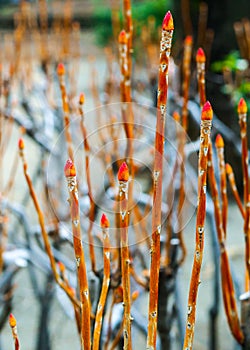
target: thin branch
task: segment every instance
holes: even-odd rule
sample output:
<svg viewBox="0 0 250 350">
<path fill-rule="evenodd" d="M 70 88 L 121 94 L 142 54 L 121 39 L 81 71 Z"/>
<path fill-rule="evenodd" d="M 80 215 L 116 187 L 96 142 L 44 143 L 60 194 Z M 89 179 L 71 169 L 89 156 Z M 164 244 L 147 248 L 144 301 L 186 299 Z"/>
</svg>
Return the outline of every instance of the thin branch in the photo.
<svg viewBox="0 0 250 350">
<path fill-rule="evenodd" d="M 64 173 L 67 181 L 68 187 L 69 196 L 70 204 L 70 211 L 72 223 L 72 230 L 74 249 L 77 268 L 78 281 L 79 285 L 80 292 L 81 310 L 81 341 L 82 349 L 87 350 L 91 349 L 90 310 L 89 296 L 89 292 L 85 258 L 82 244 L 82 240 L 80 222 L 80 212 L 78 198 L 78 193 L 76 175 L 76 170 L 73 162 L 69 159 L 66 163 L 64 169 Z"/>
<path fill-rule="evenodd" d="M 103 277 L 102 288 L 97 310 L 93 338 L 93 350 L 99 350 L 99 344 L 101 332 L 103 314 L 106 302 L 109 287 L 110 279 L 110 254 L 109 231 L 109 227 L 110 225 L 107 217 L 104 213 L 101 218 L 101 224 L 103 235 L 103 256 L 104 272 Z"/>
<path fill-rule="evenodd" d="M 208 175 L 211 192 L 214 205 L 214 210 L 215 220 L 217 231 L 218 239 L 220 247 L 221 271 L 222 287 L 222 291 L 224 306 L 229 326 L 236 340 L 241 344 L 243 340 L 243 335 L 240 326 L 237 309 L 233 283 L 229 263 L 227 252 L 225 244 L 225 234 L 223 228 L 222 215 L 220 207 L 218 191 L 215 177 L 213 164 L 212 159 L 212 147 L 210 143 L 208 155 L 209 159 L 208 166 Z"/>
<path fill-rule="evenodd" d="M 128 240 L 128 215 L 129 217 L 128 208 L 128 189 L 129 171 L 126 163 L 124 162 L 120 167 L 118 173 L 119 189 L 120 223 L 120 232 L 121 260 L 121 271 L 122 275 L 123 297 L 124 313 L 123 322 L 124 350 L 132 350 L 131 329 L 131 323 L 132 319 L 131 314 L 131 306 L 130 283 L 130 262 Z"/>
<path fill-rule="evenodd" d="M 185 338 L 184 341 L 183 350 L 191 350 L 193 347 L 193 343 L 196 313 L 196 308 L 198 289 L 200 282 L 200 273 L 203 259 L 204 241 L 204 229 L 206 214 L 206 186 L 208 154 L 208 148 L 210 140 L 210 136 L 213 112 L 210 103 L 206 102 L 203 107 L 201 117 L 200 140 L 199 162 L 198 171 L 198 202 L 196 222 L 196 227 L 195 250 L 189 291 Z"/>
<path fill-rule="evenodd" d="M 218 134 L 215 141 L 218 157 L 218 161 L 220 177 L 220 190 L 222 205 L 221 209 L 222 217 L 222 222 L 224 233 L 226 239 L 226 225 L 227 221 L 228 203 L 227 193 L 226 176 L 225 164 L 224 153 L 224 141 L 221 135 L 219 134 Z"/>
<path fill-rule="evenodd" d="M 42 236 L 45 250 L 49 258 L 50 264 L 55 280 L 58 284 L 66 293 L 74 305 L 80 308 L 80 303 L 72 294 L 60 277 L 57 270 L 56 264 L 51 247 L 46 229 L 45 224 L 44 216 L 39 204 L 31 179 L 28 173 L 28 166 L 24 154 L 24 147 L 25 147 L 23 139 L 19 139 L 19 146 L 20 156 L 22 160 L 23 166 L 23 170 L 24 174 L 29 190 L 35 209 L 37 213 Z"/>
<path fill-rule="evenodd" d="M 156 349 L 158 302 L 159 277 L 160 261 L 160 244 L 161 222 L 162 187 L 163 175 L 164 136 L 165 132 L 165 117 L 167 101 L 168 79 L 169 58 L 171 49 L 173 30 L 174 28 L 172 14 L 168 11 L 163 21 L 162 28 L 162 35 L 160 45 L 160 54 L 159 77 L 158 89 L 157 112 L 157 121 L 155 137 L 155 146 L 154 169 L 153 177 L 154 177 L 153 205 L 152 214 L 152 236 L 151 255 L 150 278 L 149 304 L 148 319 L 147 349 Z"/>
</svg>

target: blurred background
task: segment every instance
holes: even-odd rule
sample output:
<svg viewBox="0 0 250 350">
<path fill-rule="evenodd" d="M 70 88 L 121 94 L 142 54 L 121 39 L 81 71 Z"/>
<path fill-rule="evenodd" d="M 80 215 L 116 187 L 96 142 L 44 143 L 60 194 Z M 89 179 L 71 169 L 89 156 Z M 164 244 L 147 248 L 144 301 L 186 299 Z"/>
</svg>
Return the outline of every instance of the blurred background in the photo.
<svg viewBox="0 0 250 350">
<path fill-rule="evenodd" d="M 106 207 L 112 213 L 112 206 L 104 201 L 114 199 L 114 191 L 108 183 L 107 174 L 110 166 L 116 174 L 115 156 L 106 145 L 112 133 L 124 138 L 119 126 L 121 120 L 119 54 L 118 36 L 124 24 L 122 1 L 109 0 L 15 1 L 0 0 L 0 104 L 0 202 L 0 269 L 0 349 L 12 348 L 12 338 L 8 320 L 9 313 L 13 312 L 17 319 L 19 336 L 23 349 L 30 350 L 80 349 L 80 345 L 72 305 L 53 280 L 48 259 L 44 249 L 38 222 L 23 174 L 16 141 L 23 135 L 26 145 L 25 150 L 30 173 L 45 215 L 46 226 L 56 260 L 64 262 L 70 284 L 77 289 L 65 182 L 62 169 L 67 158 L 60 84 L 57 73 L 57 64 L 63 62 L 66 70 L 65 81 L 72 121 L 73 144 L 78 153 L 76 158 L 79 171 L 82 218 L 89 282 L 95 308 L 102 279 L 92 271 L 88 252 L 89 198 L 84 169 L 85 161 L 79 124 L 78 97 L 83 90 L 85 97 L 85 124 L 90 136 L 92 162 L 90 167 L 96 201 L 95 223 L 99 220 L 102 208 Z M 167 170 L 173 171 L 178 151 L 177 131 L 171 117 L 175 110 L 181 111 L 183 103 L 182 92 L 184 39 L 191 34 L 193 41 L 188 102 L 189 123 L 187 133 L 187 182 L 184 236 L 187 247 L 187 258 L 180 267 L 173 263 L 171 272 L 167 277 L 168 286 L 165 292 L 168 296 L 166 323 L 158 344 L 158 349 L 164 348 L 162 334 L 168 333 L 168 349 L 181 349 L 185 323 L 187 296 L 194 249 L 198 141 L 200 112 L 197 89 L 195 56 L 198 48 L 202 47 L 206 55 L 206 92 L 215 114 L 212 140 L 219 131 L 225 139 L 225 158 L 235 169 L 236 183 L 241 197 L 243 191 L 240 130 L 238 125 L 237 104 L 242 96 L 250 108 L 250 9 L 248 0 L 228 1 L 159 0 L 155 1 L 131 1 L 134 27 L 132 93 L 138 124 L 135 130 L 138 139 L 146 143 L 136 149 L 138 177 L 138 188 L 136 194 L 141 210 L 147 208 L 147 200 L 141 194 L 151 195 L 152 155 L 145 144 L 153 146 L 154 138 L 151 132 L 155 124 L 160 28 L 166 11 L 171 10 L 175 25 L 169 80 L 168 130 L 166 146 L 172 149 L 167 156 Z M 221 298 L 218 246 L 214 224 L 213 206 L 210 198 L 208 202 L 208 216 L 205 253 L 197 307 L 197 320 L 194 350 L 239 349 L 228 328 Z M 141 285 L 135 280 L 133 287 L 141 292 L 134 304 L 135 325 L 133 332 L 134 349 L 145 349 L 148 293 L 146 272 L 150 259 L 149 247 L 144 242 L 139 249 L 133 248 L 132 253 L 137 274 L 143 279 Z M 244 253 L 243 220 L 228 188 L 229 206 L 227 243 L 237 297 L 244 291 Z M 97 224 L 93 229 L 99 271 L 102 271 L 100 240 L 100 228 Z M 118 331 L 121 323 L 122 308 L 119 302 L 112 321 L 112 340 Z M 164 178 L 166 194 L 173 181 L 175 192 L 179 191 L 179 175 Z M 107 310 L 102 335 L 104 340 L 107 333 L 109 312 Z M 118 147 L 121 159 L 125 148 L 121 142 Z M 151 219 L 149 215 L 146 225 L 148 233 Z M 110 295 L 107 304 L 108 310 L 113 301 Z M 105 156 L 109 151 L 112 159 L 108 161 Z M 122 342 L 118 342 L 117 349 L 122 349 Z M 163 237 L 162 245 L 164 250 L 165 242 Z"/>
</svg>

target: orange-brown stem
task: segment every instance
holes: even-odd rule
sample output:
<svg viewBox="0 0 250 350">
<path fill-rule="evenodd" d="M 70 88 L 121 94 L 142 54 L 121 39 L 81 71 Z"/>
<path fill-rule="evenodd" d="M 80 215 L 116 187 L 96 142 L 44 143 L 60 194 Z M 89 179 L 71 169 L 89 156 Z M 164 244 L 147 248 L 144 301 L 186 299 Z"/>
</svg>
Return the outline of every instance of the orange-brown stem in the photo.
<svg viewBox="0 0 250 350">
<path fill-rule="evenodd" d="M 108 292 L 110 279 L 110 254 L 109 231 L 109 222 L 105 214 L 103 214 L 101 219 L 101 223 L 103 235 L 103 258 L 104 270 L 101 294 L 97 308 L 93 338 L 93 350 L 99 350 L 99 345 L 101 332 L 102 320 Z"/>
<path fill-rule="evenodd" d="M 52 271 L 55 279 L 58 284 L 66 293 L 74 305 L 80 308 L 80 304 L 78 300 L 74 297 L 67 286 L 63 282 L 58 273 L 55 260 L 53 254 L 50 243 L 48 235 L 46 230 L 44 216 L 37 198 L 31 179 L 28 173 L 28 166 L 24 154 L 24 143 L 21 138 L 19 141 L 19 146 L 20 156 L 23 163 L 23 170 L 24 174 L 29 190 L 35 209 L 37 213 L 39 223 L 44 244 L 45 250 L 49 258 Z"/>
<path fill-rule="evenodd" d="M 236 301 L 233 284 L 227 252 L 225 244 L 225 234 L 223 228 L 222 215 L 220 207 L 219 198 L 216 180 L 214 172 L 212 152 L 212 147 L 210 143 L 208 157 L 209 157 L 208 168 L 208 176 L 214 207 L 215 220 L 217 231 L 218 239 L 220 247 L 221 270 L 222 286 L 222 292 L 225 311 L 229 326 L 235 339 L 241 344 L 243 340 L 243 334 L 241 330 L 237 310 Z"/>
<path fill-rule="evenodd" d="M 216 146 L 218 158 L 218 163 L 220 178 L 220 191 L 222 204 L 221 208 L 222 216 L 222 222 L 224 233 L 226 239 L 226 225 L 227 221 L 228 203 L 227 192 L 226 171 L 225 167 L 224 150 L 224 142 L 222 137 L 219 133 L 216 138 L 215 144 Z"/>
<path fill-rule="evenodd" d="M 248 162 L 248 148 L 247 127 L 247 106 L 245 100 L 241 98 L 238 105 L 238 111 L 240 130 L 241 139 L 242 147 L 242 164 L 243 176 L 244 196 L 244 204 L 246 208 L 246 203 L 248 202 L 249 186 Z"/>
<path fill-rule="evenodd" d="M 196 313 L 196 306 L 198 293 L 198 289 L 200 282 L 200 273 L 203 259 L 204 241 L 204 229 L 206 213 L 206 192 L 207 184 L 206 180 L 207 176 L 208 148 L 210 140 L 210 136 L 212 120 L 212 109 L 210 103 L 206 102 L 203 107 L 201 117 L 200 140 L 199 162 L 198 169 L 198 201 L 196 223 L 195 251 L 194 255 L 192 271 L 189 290 L 186 329 L 184 341 L 183 350 L 191 350 L 193 347 L 193 343 Z"/>
<path fill-rule="evenodd" d="M 70 207 L 70 212 L 72 223 L 72 230 L 74 250 L 76 262 L 78 279 L 80 293 L 81 311 L 81 343 L 82 349 L 87 350 L 91 350 L 91 342 L 90 319 L 90 312 L 89 294 L 87 274 L 85 259 L 82 243 L 82 239 L 80 221 L 80 212 L 78 198 L 78 192 L 76 176 L 76 171 L 73 163 L 70 159 L 66 163 L 64 170 L 68 186 L 69 197 Z"/>
<path fill-rule="evenodd" d="M 123 162 L 118 172 L 119 188 L 119 200 L 120 228 L 119 227 L 120 233 L 121 261 L 122 284 L 123 288 L 123 299 L 124 311 L 123 324 L 124 346 L 124 350 L 132 350 L 131 331 L 131 323 L 132 319 L 131 314 L 131 306 L 130 283 L 130 264 L 128 234 L 128 223 L 129 225 L 128 216 L 128 186 L 129 174 L 127 164 Z"/>
<path fill-rule="evenodd" d="M 79 110 L 81 118 L 80 126 L 81 128 L 82 136 L 84 144 L 85 156 L 85 168 L 88 190 L 88 195 L 90 203 L 89 218 L 89 225 L 87 235 L 88 233 L 89 247 L 89 251 L 91 263 L 92 271 L 96 273 L 96 263 L 94 247 L 94 242 L 92 232 L 93 225 L 95 218 L 95 208 L 96 206 L 93 198 L 91 180 L 89 162 L 89 156 L 90 148 L 87 136 L 87 131 L 84 122 L 84 114 L 83 107 L 84 99 L 83 94 L 81 94 L 79 100 Z"/>
<path fill-rule="evenodd" d="M 250 270 L 250 263 L 249 259 L 250 253 L 250 246 L 249 248 L 250 240 L 250 230 L 249 223 L 250 217 L 249 219 L 250 212 L 248 207 L 249 205 L 249 184 L 248 161 L 248 148 L 247 125 L 247 105 L 245 99 L 241 98 L 238 104 L 238 111 L 240 130 L 241 139 L 242 147 L 242 163 L 243 179 L 244 199 L 244 203 L 245 215 L 244 224 L 245 246 L 245 251 L 246 273 L 246 278 L 248 282 L 246 284 L 247 290 L 249 290 Z"/>
<path fill-rule="evenodd" d="M 245 218 L 245 211 L 243 206 L 237 189 L 234 173 L 232 167 L 229 165 L 231 164 L 226 163 L 226 171 L 229 181 L 231 188 L 232 191 L 236 202 L 238 206 L 240 211 L 243 218 Z"/>
<path fill-rule="evenodd" d="M 128 38 L 128 70 L 130 79 L 131 81 L 132 63 L 132 52 L 133 32 L 133 23 L 132 16 L 131 1 L 129 0 L 123 0 L 123 4 L 125 24 L 125 31 L 127 32 Z"/>
<path fill-rule="evenodd" d="M 126 31 L 122 30 L 119 36 L 119 50 L 120 64 L 121 78 L 120 87 L 121 93 L 122 111 L 122 115 L 124 127 L 127 139 L 126 160 L 129 166 L 130 172 L 132 179 L 134 176 L 133 153 L 133 126 L 134 128 L 133 121 L 134 119 L 132 107 L 131 87 L 131 83 L 129 67 L 129 35 Z M 132 188 L 130 185 L 130 191 L 132 195 Z M 132 202 L 132 196 L 130 196 L 130 202 Z"/>
<path fill-rule="evenodd" d="M 153 196 L 152 223 L 152 234 L 151 255 L 149 297 L 148 324 L 147 347 L 149 349 L 155 349 L 156 346 L 158 311 L 158 301 L 159 279 L 160 260 L 161 256 L 160 247 L 161 221 L 162 189 L 163 173 L 164 140 L 165 142 L 165 124 L 167 100 L 168 80 L 169 56 L 170 56 L 173 32 L 174 28 L 172 14 L 168 11 L 163 21 L 162 28 L 162 33 L 160 45 L 160 58 L 158 82 L 157 115 L 155 139 L 155 149 L 154 162 L 153 179 L 154 183 Z"/>
<path fill-rule="evenodd" d="M 61 94 L 62 104 L 63 110 L 64 130 L 67 147 L 68 155 L 70 159 L 74 160 L 73 148 L 72 143 L 72 139 L 70 131 L 70 111 L 68 97 L 66 90 L 65 81 L 65 68 L 63 64 L 61 63 L 60 62 L 57 68 L 57 71 L 59 79 Z"/>
</svg>

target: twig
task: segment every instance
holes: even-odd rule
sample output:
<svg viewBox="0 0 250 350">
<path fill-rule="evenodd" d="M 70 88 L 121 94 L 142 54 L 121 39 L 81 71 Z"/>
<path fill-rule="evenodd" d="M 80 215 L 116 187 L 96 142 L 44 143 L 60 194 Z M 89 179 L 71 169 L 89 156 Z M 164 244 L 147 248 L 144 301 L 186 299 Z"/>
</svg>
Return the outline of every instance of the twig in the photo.
<svg viewBox="0 0 250 350">
<path fill-rule="evenodd" d="M 175 187 L 173 183 L 171 183 L 169 187 L 168 189 L 167 187 L 167 198 L 168 204 L 170 209 L 169 210 L 168 217 L 166 225 L 166 236 L 165 249 L 166 253 L 165 262 L 165 266 L 168 267 L 170 265 L 171 261 L 171 240 L 173 235 L 172 234 L 172 224 L 174 207 L 174 203 L 172 203 L 174 196 Z M 172 175 L 171 173 L 171 178 L 175 180 L 176 176 L 180 161 L 179 156 L 184 150 L 182 151 L 181 149 L 183 145 L 182 144 L 181 140 L 183 129 L 184 128 L 180 128 L 180 115 L 176 110 L 173 114 L 173 119 L 175 120 L 176 128 L 176 138 L 179 142 L 178 145 L 177 154 L 173 168 Z"/>
<path fill-rule="evenodd" d="M 109 231 L 109 227 L 110 225 L 107 217 L 104 213 L 101 218 L 101 224 L 103 235 L 103 257 L 104 271 L 101 294 L 97 308 L 93 338 L 93 350 L 99 350 L 99 344 L 101 332 L 102 322 L 103 313 L 106 302 L 109 287 L 110 277 L 110 254 Z"/>
<path fill-rule="evenodd" d="M 248 197 L 248 201 L 246 204 L 245 216 L 244 225 L 245 245 L 245 258 L 246 268 L 245 283 L 246 291 L 249 291 L 250 289 L 250 284 L 249 286 L 250 280 L 250 194 Z"/>
<path fill-rule="evenodd" d="M 119 182 L 119 197 L 120 215 L 120 219 L 121 259 L 122 284 L 123 288 L 123 299 L 124 311 L 123 324 L 124 346 L 124 350 L 132 350 L 131 331 L 131 323 L 132 319 L 131 314 L 131 306 L 130 283 L 130 260 L 129 256 L 128 235 L 128 189 L 129 171 L 126 163 L 124 161 L 119 169 L 117 177 Z"/>
<path fill-rule="evenodd" d="M 220 249 L 221 268 L 222 290 L 223 300 L 226 314 L 229 326 L 236 340 L 241 344 L 243 340 L 243 335 L 241 330 L 237 311 L 236 300 L 235 296 L 233 283 L 229 263 L 227 252 L 225 244 L 225 234 L 223 228 L 222 215 L 220 207 L 218 191 L 216 182 L 212 160 L 212 145 L 210 144 L 210 149 L 208 153 L 209 160 L 208 165 L 208 175 L 211 192 L 214 205 L 214 212 L 218 238 Z"/>
<path fill-rule="evenodd" d="M 125 23 L 125 30 L 127 34 L 128 38 L 128 63 L 129 79 L 131 79 L 132 64 L 132 60 L 131 55 L 133 51 L 132 51 L 133 31 L 132 11 L 131 8 L 131 1 L 129 0 L 123 0 L 123 4 Z"/>
<path fill-rule="evenodd" d="M 119 342 L 122 335 L 123 328 L 123 324 L 121 322 L 121 325 L 111 345 L 110 350 L 115 350 Z M 137 290 L 132 293 L 131 298 L 132 303 L 138 298 L 139 294 L 139 293 Z"/>
<path fill-rule="evenodd" d="M 61 93 L 62 103 L 63 107 L 64 127 L 65 136 L 66 140 L 68 155 L 70 159 L 74 160 L 73 149 L 72 144 L 72 140 L 70 132 L 70 114 L 69 103 L 65 85 L 65 68 L 63 64 L 59 63 L 57 68 L 57 72 L 59 80 Z"/>
<path fill-rule="evenodd" d="M 226 163 L 226 171 L 230 184 L 235 200 L 238 206 L 240 211 L 243 218 L 245 217 L 245 211 L 242 204 L 237 188 L 234 174 L 233 170 L 230 164 L 228 163 Z"/>
<path fill-rule="evenodd" d="M 134 174 L 133 159 L 133 118 L 131 90 L 131 83 L 130 76 L 128 55 L 129 45 L 128 34 L 123 29 L 120 33 L 118 40 L 119 44 L 120 69 L 121 73 L 121 77 L 120 88 L 121 92 L 122 112 L 122 117 L 127 140 L 126 156 L 130 171 L 132 179 Z"/>
<path fill-rule="evenodd" d="M 53 254 L 49 240 L 45 225 L 44 216 L 39 204 L 31 179 L 28 173 L 28 166 L 24 154 L 24 147 L 25 147 L 23 139 L 19 139 L 18 146 L 19 146 L 20 156 L 22 160 L 23 164 L 23 170 L 24 174 L 29 190 L 35 209 L 37 213 L 40 226 L 45 249 L 50 261 L 50 265 L 55 279 L 58 284 L 66 293 L 74 305 L 80 308 L 80 303 L 72 294 L 65 284 L 61 279 L 58 273 L 55 260 Z"/>
<path fill-rule="evenodd" d="M 155 349 L 156 347 L 157 327 L 158 299 L 160 259 L 160 244 L 161 222 L 162 185 L 163 173 L 162 175 L 163 167 L 164 141 L 165 127 L 165 118 L 167 99 L 168 81 L 167 79 L 168 75 L 169 59 L 171 48 L 173 32 L 174 28 L 172 14 L 168 11 L 163 21 L 162 28 L 162 34 L 160 46 L 160 55 L 159 76 L 158 89 L 157 112 L 157 121 L 155 137 L 155 146 L 154 169 L 153 178 L 154 184 L 152 218 L 152 236 L 151 255 L 150 278 L 149 304 L 148 321 L 147 349 Z"/>
<path fill-rule="evenodd" d="M 248 162 L 248 150 L 247 129 L 247 106 L 245 100 L 241 98 L 238 104 L 238 111 L 240 130 L 241 139 L 242 147 L 242 163 L 243 177 L 244 197 L 244 201 L 245 211 L 246 209 L 246 203 L 248 202 L 249 186 Z"/>
<path fill-rule="evenodd" d="M 189 291 L 187 316 L 185 337 L 184 341 L 183 350 L 191 350 L 193 347 L 194 330 L 195 326 L 196 310 L 196 305 L 198 292 L 198 288 L 200 283 L 200 274 L 203 256 L 204 244 L 204 229 L 206 213 L 206 188 L 207 166 L 208 159 L 207 159 L 211 128 L 213 112 L 210 103 L 206 102 L 203 107 L 201 116 L 200 139 L 199 164 L 198 169 L 198 202 L 196 222 L 196 240 L 192 271 Z"/>
<path fill-rule="evenodd" d="M 227 221 L 228 203 L 227 193 L 226 176 L 225 164 L 224 153 L 224 141 L 221 135 L 219 134 L 218 134 L 215 141 L 215 145 L 217 150 L 218 157 L 218 161 L 220 177 L 220 190 L 222 205 L 221 209 L 222 217 L 222 222 L 224 233 L 226 239 L 226 225 Z"/>
<path fill-rule="evenodd" d="M 89 225 L 87 235 L 88 233 L 89 247 L 89 251 L 92 270 L 95 274 L 96 270 L 96 263 L 94 247 L 94 242 L 92 232 L 93 225 L 95 217 L 95 206 L 96 208 L 95 202 L 93 199 L 91 180 L 90 176 L 89 157 L 90 147 L 87 136 L 87 132 L 86 128 L 84 124 L 84 113 L 83 109 L 84 99 L 84 94 L 80 94 L 79 101 L 79 112 L 81 117 L 81 121 L 80 125 L 84 144 L 85 156 L 85 168 L 88 190 L 88 196 L 90 201 L 89 220 Z"/>
<path fill-rule="evenodd" d="M 249 219 L 250 211 L 247 206 L 250 205 L 249 200 L 249 183 L 248 160 L 248 148 L 247 125 L 247 105 L 244 99 L 242 97 L 238 104 L 238 111 L 240 130 L 241 139 L 242 165 L 243 177 L 244 205 L 245 213 L 244 224 L 245 246 L 246 277 L 246 291 L 248 291 L 250 286 L 249 287 L 250 275 L 250 234 Z"/>
<path fill-rule="evenodd" d="M 189 95 L 190 77 L 191 69 L 190 69 L 192 54 L 192 49 L 193 41 L 192 36 L 188 35 L 185 39 L 184 43 L 184 47 L 183 68 L 183 84 L 182 88 L 183 96 L 182 119 L 182 126 L 187 133 L 188 127 L 188 99 Z"/>
<path fill-rule="evenodd" d="M 9 324 L 11 328 L 12 332 L 13 340 L 14 340 L 15 350 L 19 350 L 20 349 L 20 345 L 17 331 L 17 326 L 15 316 L 14 318 L 13 314 L 10 314 L 9 317 Z"/>
<path fill-rule="evenodd" d="M 80 212 L 78 198 L 78 193 L 76 175 L 76 170 L 73 162 L 69 159 L 66 163 L 64 169 L 64 173 L 67 181 L 68 187 L 69 196 L 70 204 L 70 211 L 72 223 L 72 230 L 74 249 L 77 268 L 78 280 L 80 292 L 81 310 L 81 341 L 82 349 L 87 350 L 91 350 L 91 341 L 90 318 L 90 312 L 89 293 L 86 266 L 84 253 L 82 244 L 82 240 L 80 222 Z"/>
<path fill-rule="evenodd" d="M 112 331 L 111 323 L 112 319 L 113 309 L 115 304 L 118 303 L 122 302 L 123 298 L 123 291 L 122 286 L 118 286 L 117 288 L 113 290 L 113 293 L 112 300 L 109 312 L 108 322 L 107 331 L 107 335 L 104 346 L 104 350 L 107 350 L 111 335 Z"/>
<path fill-rule="evenodd" d="M 4 261 L 3 254 L 6 248 L 7 240 L 8 242 L 8 232 L 7 225 L 8 219 L 7 215 L 3 215 L 5 214 L 1 211 L 0 212 L 0 274 L 2 274 L 4 265 Z"/>
</svg>

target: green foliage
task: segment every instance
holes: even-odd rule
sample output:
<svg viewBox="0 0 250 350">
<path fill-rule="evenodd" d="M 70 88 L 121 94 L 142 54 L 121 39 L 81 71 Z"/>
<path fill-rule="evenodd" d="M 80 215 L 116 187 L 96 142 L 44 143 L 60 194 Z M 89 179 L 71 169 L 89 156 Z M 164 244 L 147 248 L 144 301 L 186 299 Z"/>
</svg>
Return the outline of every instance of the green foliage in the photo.
<svg viewBox="0 0 250 350">
<path fill-rule="evenodd" d="M 243 59 L 240 58 L 240 54 L 239 51 L 232 51 L 232 52 L 225 56 L 225 57 L 223 60 L 214 62 L 211 66 L 211 69 L 216 72 L 222 72 L 225 68 L 229 69 L 234 72 L 237 70 L 245 70 L 247 67 L 247 61 Z"/>
<path fill-rule="evenodd" d="M 94 17 L 96 25 L 95 26 L 95 32 L 96 36 L 97 44 L 103 46 L 107 45 L 108 42 L 112 36 L 112 28 L 111 13 L 111 9 L 107 7 L 105 7 L 98 5 L 99 6 L 95 6 L 95 10 Z"/>
<path fill-rule="evenodd" d="M 142 26 L 146 25 L 149 17 L 154 18 L 155 20 L 155 31 L 159 25 L 161 25 L 163 18 L 166 12 L 171 6 L 171 0 L 150 0 L 146 1 L 131 1 L 132 6 L 133 22 L 136 36 L 140 34 Z M 95 27 L 95 31 L 98 44 L 104 46 L 111 40 L 115 40 L 112 37 L 112 31 L 111 10 L 110 8 L 101 6 L 99 1 L 95 0 L 97 5 L 94 14 L 95 22 L 99 24 Z M 122 23 L 123 13 L 122 15 L 122 9 L 119 13 L 120 18 L 120 22 Z"/>
<path fill-rule="evenodd" d="M 239 82 L 232 84 L 225 84 L 222 88 L 223 93 L 230 95 L 233 102 L 236 108 L 239 101 L 241 97 L 244 97 L 248 106 L 248 110 L 250 107 L 250 83 L 249 76 L 247 77 L 248 64 L 247 60 L 241 58 L 239 51 L 233 51 L 226 56 L 223 60 L 214 62 L 211 66 L 212 70 L 217 73 L 222 73 L 226 69 L 232 72 L 232 78 L 236 78 L 236 75 L 240 73 L 241 78 Z"/>
</svg>

